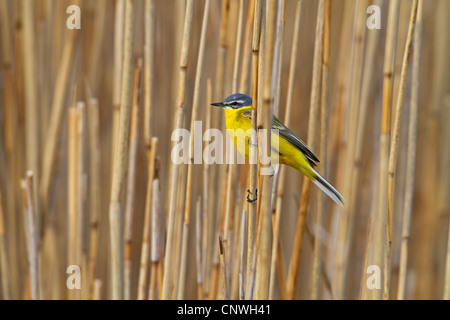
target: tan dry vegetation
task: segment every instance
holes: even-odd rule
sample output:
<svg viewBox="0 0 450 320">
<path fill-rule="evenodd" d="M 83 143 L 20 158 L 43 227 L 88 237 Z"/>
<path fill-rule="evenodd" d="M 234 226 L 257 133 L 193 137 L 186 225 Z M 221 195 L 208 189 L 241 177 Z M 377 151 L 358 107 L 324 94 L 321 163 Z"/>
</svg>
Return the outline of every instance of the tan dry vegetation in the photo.
<svg viewBox="0 0 450 320">
<path fill-rule="evenodd" d="M 0 299 L 10 299 L 332 299 L 450 299 L 450 147 L 450 73 L 449 2 L 445 0 L 312 0 L 0 0 L 0 138 Z M 192 129 L 195 120 L 202 120 L 203 130 L 216 127 L 225 133 L 223 111 L 208 105 L 238 91 L 254 97 L 254 127 L 267 127 L 274 113 L 311 147 L 321 161 L 318 169 L 347 199 L 341 209 L 293 169 L 285 166 L 273 177 L 260 175 L 257 165 L 176 164 L 171 161 L 172 133 L 176 128 Z M 70 265 L 81 266 L 82 291 L 68 291 L 66 269 Z M 81 30 L 68 30 L 66 7 L 75 4 L 81 8 Z M 366 268 L 376 264 L 381 270 L 381 290 L 368 290 Z M 368 5 L 380 6 L 381 30 L 371 30 L 366 27 Z M 258 202 L 247 203 L 248 188 L 253 193 L 258 188 Z"/>
</svg>

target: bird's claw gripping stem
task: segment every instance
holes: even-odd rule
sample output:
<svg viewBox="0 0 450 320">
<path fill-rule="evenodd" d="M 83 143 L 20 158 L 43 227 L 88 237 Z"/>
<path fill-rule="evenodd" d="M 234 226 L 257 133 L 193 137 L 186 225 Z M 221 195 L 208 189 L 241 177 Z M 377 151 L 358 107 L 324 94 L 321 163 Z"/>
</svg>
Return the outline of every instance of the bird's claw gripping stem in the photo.
<svg viewBox="0 0 450 320">
<path fill-rule="evenodd" d="M 250 199 L 250 195 L 254 194 L 251 191 L 250 193 L 250 189 L 247 190 L 248 193 L 247 198 L 247 202 L 251 203 L 255 203 L 257 200 L 257 189 L 255 189 L 255 197 L 254 199 Z"/>
</svg>

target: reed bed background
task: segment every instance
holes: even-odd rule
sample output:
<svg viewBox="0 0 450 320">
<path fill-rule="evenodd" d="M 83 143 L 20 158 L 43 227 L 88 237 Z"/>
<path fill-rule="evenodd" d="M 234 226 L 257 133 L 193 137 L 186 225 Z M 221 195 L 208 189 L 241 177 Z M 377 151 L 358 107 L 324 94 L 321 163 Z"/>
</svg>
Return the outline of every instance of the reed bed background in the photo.
<svg viewBox="0 0 450 320">
<path fill-rule="evenodd" d="M 0 299 L 450 299 L 450 71 L 449 2 L 445 0 L 171 0 L 0 0 L 1 45 L 0 94 Z M 345 196 L 344 208 L 338 207 L 292 168 L 284 167 L 274 176 L 261 175 L 259 166 L 246 164 L 177 164 L 172 161 L 172 133 L 177 127 L 193 131 L 196 121 L 202 121 L 202 129 L 217 128 L 225 134 L 223 111 L 209 105 L 239 91 L 253 97 L 254 128 L 267 128 L 275 114 L 308 144 L 321 161 L 317 170 Z M 81 29 L 67 29 L 68 6 L 77 4 L 81 10 Z M 368 29 L 369 5 L 380 7 L 380 29 Z M 80 267 L 81 290 L 69 290 L 66 282 L 73 273 L 72 264 Z M 194 159 L 194 135 L 186 142 L 186 158 Z M 207 146 L 211 137 L 204 136 L 203 148 Z"/>
</svg>

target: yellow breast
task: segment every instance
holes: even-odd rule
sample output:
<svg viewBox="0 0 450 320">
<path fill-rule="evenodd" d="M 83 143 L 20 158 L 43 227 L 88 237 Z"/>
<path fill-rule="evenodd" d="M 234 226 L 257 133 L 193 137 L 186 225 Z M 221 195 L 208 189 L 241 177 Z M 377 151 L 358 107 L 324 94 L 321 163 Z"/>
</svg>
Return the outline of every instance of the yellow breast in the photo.
<svg viewBox="0 0 450 320">
<path fill-rule="evenodd" d="M 243 111 L 247 109 L 251 109 L 251 106 L 238 109 L 224 109 L 226 120 L 226 128 L 230 137 L 237 149 L 241 154 L 247 158 L 249 157 L 249 153 L 248 140 L 250 136 L 251 122 L 252 121 L 243 115 Z"/>
<path fill-rule="evenodd" d="M 312 168 L 304 155 L 300 150 L 285 139 L 276 134 L 271 134 L 271 149 L 272 163 L 278 163 L 287 165 L 292 167 L 309 177 L 312 177 Z M 244 110 L 250 110 L 251 106 L 238 109 L 224 109 L 226 120 L 226 127 L 229 135 L 237 149 L 245 158 L 249 159 L 249 147 L 248 142 L 251 135 L 251 120 L 244 115 Z"/>
</svg>

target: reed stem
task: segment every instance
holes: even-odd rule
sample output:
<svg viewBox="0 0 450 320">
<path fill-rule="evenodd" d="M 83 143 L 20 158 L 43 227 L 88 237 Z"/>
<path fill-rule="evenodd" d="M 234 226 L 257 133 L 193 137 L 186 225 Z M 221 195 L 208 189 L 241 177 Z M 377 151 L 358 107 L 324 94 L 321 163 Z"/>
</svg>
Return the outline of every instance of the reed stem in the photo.
<svg viewBox="0 0 450 320">
<path fill-rule="evenodd" d="M 33 182 L 34 176 L 33 171 L 27 171 L 27 175 L 26 179 L 22 180 L 21 185 L 23 193 L 24 218 L 25 226 L 25 233 L 27 245 L 28 259 L 30 276 L 31 286 L 31 300 L 40 300 L 39 268 L 39 264 L 38 262 L 39 258 L 37 233 L 36 224 L 37 218 L 35 208 L 33 188 L 34 186 Z"/>
<path fill-rule="evenodd" d="M 129 132 L 131 104 L 132 68 L 134 36 L 134 20 L 136 0 L 126 0 L 125 7 L 125 17 L 123 67 L 123 72 L 121 88 L 119 127 L 117 146 L 114 163 L 110 207 L 109 211 L 110 223 L 111 259 L 112 283 L 112 298 L 119 301 L 123 296 L 123 242 L 122 213 L 120 195 L 123 183 L 127 154 L 127 147 Z"/>
<path fill-rule="evenodd" d="M 412 74 L 410 109 L 408 136 L 408 144 L 406 166 L 406 178 L 405 185 L 406 187 L 403 206 L 402 231 L 402 236 L 400 252 L 399 273 L 397 296 L 397 300 L 404 300 L 406 292 L 406 279 L 408 256 L 408 248 L 410 233 L 412 206 L 413 202 L 414 178 L 416 151 L 417 130 L 418 108 L 418 104 L 420 65 L 421 48 L 422 26 L 422 20 L 423 0 L 419 0 L 417 10 L 417 18 L 415 26 L 413 42 L 414 46 L 413 51 Z"/>
<path fill-rule="evenodd" d="M 133 222 L 136 178 L 136 169 L 139 125 L 139 101 L 140 79 L 140 75 L 142 67 L 142 61 L 140 58 L 135 67 L 133 77 L 132 107 L 131 116 L 131 125 L 130 129 L 128 169 L 127 186 L 127 194 L 125 214 L 125 224 L 124 228 L 125 248 L 124 275 L 124 296 L 125 300 L 129 300 L 131 297 L 131 279 L 132 261 L 131 256 L 132 242 Z"/>
<path fill-rule="evenodd" d="M 385 276 L 386 274 L 384 285 L 384 299 L 389 299 L 390 293 L 391 267 L 392 235 L 392 230 L 394 186 L 395 167 L 398 150 L 398 146 L 400 126 L 400 122 L 402 115 L 407 72 L 411 53 L 413 34 L 417 16 L 417 12 L 418 0 L 413 0 L 413 4 L 412 4 L 407 36 L 403 58 L 398 92 L 395 110 L 393 129 L 391 133 L 391 142 L 389 155 L 388 172 L 388 201 L 387 224 L 387 248 L 385 264 Z"/>
<path fill-rule="evenodd" d="M 153 207 L 152 202 L 154 194 L 152 188 L 155 175 L 155 161 L 158 143 L 158 138 L 153 136 L 150 150 L 150 154 L 148 156 L 148 173 L 147 196 L 145 213 L 144 222 L 144 226 L 142 243 L 141 250 L 139 274 L 138 287 L 138 300 L 144 300 L 145 298 L 147 279 L 147 272 L 149 260 L 150 250 L 150 236 L 152 216 Z"/>
<path fill-rule="evenodd" d="M 383 73 L 383 87 L 382 110 L 380 141 L 380 152 L 378 192 L 378 208 L 376 216 L 374 220 L 374 248 L 373 259 L 368 263 L 380 266 L 385 266 L 387 248 L 386 237 L 387 236 L 386 229 L 388 218 L 388 204 L 387 193 L 388 183 L 387 179 L 388 171 L 389 142 L 390 120 L 392 97 L 393 70 L 394 66 L 397 28 L 398 20 L 399 0 L 389 2 L 389 8 L 384 62 Z M 383 299 L 383 290 L 377 290 L 371 294 L 373 299 Z"/>
<path fill-rule="evenodd" d="M 323 39 L 324 10 L 325 4 L 325 0 L 320 0 L 318 7 L 314 51 L 313 70 L 310 105 L 308 133 L 308 145 L 313 151 L 315 147 L 317 121 L 319 113 L 320 83 L 321 79 L 322 61 Z M 287 281 L 287 299 L 291 300 L 295 298 L 300 261 L 302 249 L 301 248 L 308 206 L 310 189 L 310 180 L 304 176 L 300 205 L 298 215 L 297 225 L 292 256 Z"/>
<path fill-rule="evenodd" d="M 95 295 L 95 275 L 97 268 L 99 241 L 99 225 L 101 208 L 100 193 L 100 141 L 99 118 L 99 111 L 98 100 L 95 98 L 90 98 L 88 104 L 88 122 L 89 126 L 90 154 L 90 194 L 92 195 L 90 199 L 91 203 L 90 212 L 90 229 L 89 262 L 89 278 L 90 298 L 93 299 Z"/>
<path fill-rule="evenodd" d="M 249 198 L 248 219 L 248 224 L 247 261 L 246 282 L 247 280 L 246 300 L 252 299 L 253 295 L 253 290 L 251 276 L 254 269 L 253 260 L 254 262 L 255 248 L 255 232 L 257 189 L 257 119 L 258 97 L 258 85 L 259 53 L 261 30 L 262 5 L 260 0 L 256 0 L 255 6 L 253 31 L 252 48 L 252 105 L 251 142 L 249 150 L 250 154 L 249 158 L 250 162 L 249 190 L 248 188 Z"/>
<path fill-rule="evenodd" d="M 192 181 L 194 158 L 194 153 L 199 153 L 194 140 L 195 134 L 190 134 L 189 160 L 187 178 L 186 194 L 184 212 L 183 238 L 181 256 L 180 274 L 178 280 L 179 285 L 178 289 L 177 298 L 182 299 L 184 295 L 186 269 L 187 247 L 188 233 L 190 217 L 191 203 Z M 208 26 L 208 20 L 211 3 L 211 0 L 206 0 L 204 9 L 202 26 L 199 49 L 195 81 L 193 102 L 191 119 L 190 132 L 194 133 L 195 123 L 197 116 L 199 106 L 200 92 L 200 86 L 202 78 L 204 61 L 206 34 Z"/>
<path fill-rule="evenodd" d="M 173 284 L 173 276 L 170 272 L 170 267 L 171 269 L 173 261 L 172 253 L 175 248 L 173 238 L 174 238 L 175 216 L 174 218 L 175 213 L 177 186 L 176 180 L 178 175 L 179 167 L 180 166 L 172 162 L 172 172 L 170 194 L 170 203 L 168 219 L 168 225 L 167 242 L 165 254 L 164 273 L 162 296 L 162 299 L 166 300 L 171 298 L 171 292 Z M 177 111 L 176 123 L 175 129 L 182 128 L 185 107 L 186 73 L 188 62 L 190 38 L 192 25 L 193 8 L 194 0 L 187 0 L 185 14 L 183 40 L 181 51 L 180 64 L 179 87 L 178 99 L 179 107 Z"/>
</svg>

